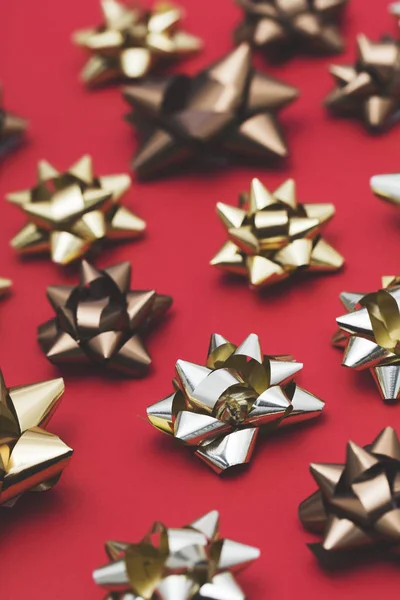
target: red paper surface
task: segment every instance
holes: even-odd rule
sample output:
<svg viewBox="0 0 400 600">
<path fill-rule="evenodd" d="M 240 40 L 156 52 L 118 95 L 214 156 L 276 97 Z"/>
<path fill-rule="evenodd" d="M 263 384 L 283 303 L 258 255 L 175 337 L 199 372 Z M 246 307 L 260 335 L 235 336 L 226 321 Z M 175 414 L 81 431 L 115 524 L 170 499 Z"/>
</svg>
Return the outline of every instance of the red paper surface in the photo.
<svg viewBox="0 0 400 600">
<path fill-rule="evenodd" d="M 141 381 L 67 374 L 65 398 L 50 427 L 75 449 L 74 456 L 59 485 L 49 493 L 25 496 L 13 510 L 0 509 L 0 595 L 1 599 L 94 600 L 104 596 L 91 580 L 91 571 L 104 562 L 103 543 L 110 538 L 136 542 L 153 520 L 158 519 L 177 527 L 214 508 L 221 511 L 223 535 L 262 548 L 262 558 L 238 578 L 251 600 L 309 598 L 369 600 L 387 594 L 399 595 L 399 568 L 385 563 L 356 568 L 330 575 L 321 570 L 305 543 L 316 539 L 302 529 L 297 517 L 297 504 L 316 488 L 307 468 L 310 462 L 342 461 L 348 438 L 365 445 L 387 424 L 400 428 L 400 408 L 384 406 L 368 373 L 361 374 L 342 368 L 340 352 L 329 346 L 336 318 L 342 311 L 337 295 L 343 290 L 368 291 L 378 288 L 381 275 L 399 273 L 400 212 L 374 198 L 369 189 L 370 175 L 400 170 L 400 126 L 380 137 L 369 137 L 358 122 L 329 119 L 320 103 L 331 86 L 327 59 L 297 59 L 271 72 L 301 88 L 301 99 L 281 114 L 293 156 L 280 171 L 236 167 L 209 174 L 183 172 L 179 177 L 134 185 L 125 202 L 148 223 L 148 236 L 141 241 L 115 247 L 102 254 L 96 264 L 101 267 L 129 258 L 133 264 L 133 288 L 154 288 L 175 298 L 173 312 L 148 341 L 155 365 L 149 377 Z M 36 325 L 53 315 L 45 297 L 46 285 L 76 281 L 76 271 L 64 272 L 46 259 L 20 260 L 9 246 L 9 240 L 25 222 L 22 214 L 3 199 L 6 193 L 33 185 L 37 160 L 45 158 L 62 170 L 86 152 L 92 154 L 98 174 L 125 172 L 134 148 L 133 134 L 121 119 L 127 108 L 117 88 L 88 93 L 77 79 L 85 55 L 70 43 L 71 31 L 100 21 L 98 0 L 59 2 L 47 0 L 15 0 L 3 3 L 0 16 L 0 78 L 4 83 L 7 107 L 30 119 L 29 143 L 1 164 L 0 275 L 14 279 L 13 294 L 0 305 L 0 363 L 9 386 L 59 376 L 59 371 L 44 359 L 36 342 Z M 305 365 L 298 382 L 326 401 L 325 416 L 313 424 L 259 443 L 252 465 L 243 475 L 221 479 L 183 448 L 158 432 L 143 420 L 146 406 L 170 393 L 176 358 L 203 363 L 211 332 L 218 332 L 238 343 L 250 332 L 259 333 L 265 354 L 291 353 Z M 229 282 L 207 264 L 226 237 L 214 211 L 217 200 L 235 204 L 238 192 L 247 188 L 254 175 L 273 188 L 286 178 L 295 176 L 302 201 L 336 203 L 337 215 L 326 230 L 326 237 L 347 259 L 346 269 L 338 275 L 305 278 L 296 287 L 287 283 L 261 296 L 250 291 L 244 282 Z M 186 0 L 188 29 L 206 39 L 204 53 L 183 65 L 182 69 L 192 73 L 231 49 L 231 33 L 241 14 L 232 1 Z M 374 38 L 395 28 L 382 0 L 351 0 L 346 19 L 347 54 L 335 59 L 340 62 L 353 61 L 355 35 L 361 31 Z M 268 64 L 258 61 L 259 67 L 268 72 Z"/>
</svg>

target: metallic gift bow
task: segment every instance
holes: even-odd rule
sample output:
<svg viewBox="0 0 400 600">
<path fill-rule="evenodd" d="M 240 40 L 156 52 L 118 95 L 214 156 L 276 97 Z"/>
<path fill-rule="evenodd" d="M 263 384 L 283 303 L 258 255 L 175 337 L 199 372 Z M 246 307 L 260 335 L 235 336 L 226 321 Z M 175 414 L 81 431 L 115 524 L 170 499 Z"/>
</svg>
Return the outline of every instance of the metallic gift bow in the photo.
<svg viewBox="0 0 400 600">
<path fill-rule="evenodd" d="M 27 126 L 27 121 L 11 112 L 7 111 L 3 106 L 3 91 L 0 84 L 0 156 L 6 154 L 11 150 L 22 142 Z"/>
<path fill-rule="evenodd" d="M 99 366 L 122 372 L 130 376 L 144 376 L 152 362 L 141 338 L 170 307 L 172 303 L 172 297 L 157 294 L 154 290 L 130 290 L 131 266 L 129 262 L 120 263 L 99 271 L 87 262 L 82 260 L 79 286 L 50 286 L 47 290 L 47 295 L 57 317 L 39 326 L 38 331 L 38 342 L 50 361 L 57 365 L 94 363 Z"/>
<path fill-rule="evenodd" d="M 202 40 L 180 29 L 184 14 L 182 9 L 171 4 L 159 3 L 150 10 L 124 4 L 114 0 L 100 0 L 104 21 L 99 27 L 77 31 L 73 36 L 74 42 L 92 54 L 82 71 L 81 78 L 87 85 L 94 85 L 120 79 L 137 79 L 148 75 L 162 66 L 189 56 L 202 48 Z"/>
<path fill-rule="evenodd" d="M 378 197 L 397 206 L 400 206 L 400 173 L 393 174 L 385 174 L 373 176 L 370 181 L 371 187 L 374 194 Z"/>
<path fill-rule="evenodd" d="M 400 109 L 400 44 L 392 38 L 387 37 L 378 42 L 373 42 L 364 35 L 359 35 L 357 39 L 358 56 L 355 65 L 333 65 L 330 71 L 336 82 L 336 86 L 330 94 L 325 98 L 325 105 L 331 112 L 340 116 L 356 117 L 362 119 L 367 128 L 376 131 L 383 130 L 394 124 Z"/>
<path fill-rule="evenodd" d="M 148 407 L 147 414 L 150 421 L 156 428 L 197 449 L 195 454 L 218 474 L 231 467 L 248 463 L 251 459 L 258 434 L 270 434 L 279 427 L 319 416 L 325 403 L 296 385 L 294 381 L 295 374 L 302 369 L 303 365 L 295 361 L 292 356 L 267 356 L 262 354 L 258 335 L 250 334 L 238 348 L 222 336 L 214 333 L 211 338 L 206 367 L 181 360 L 176 363 L 175 393 Z"/>
<path fill-rule="evenodd" d="M 362 554 L 372 552 L 378 556 L 394 554 L 398 556 L 400 551 L 400 445 L 396 432 L 390 427 L 386 427 L 371 444 L 363 448 L 350 441 L 347 446 L 346 464 L 310 464 L 310 471 L 320 489 L 300 504 L 299 513 L 301 521 L 305 528 L 314 533 L 322 534 L 323 538 L 322 543 L 310 544 L 310 548 L 325 566 L 335 566 L 356 559 Z"/>
<path fill-rule="evenodd" d="M 340 296 L 342 303 L 349 312 L 336 319 L 340 329 L 333 337 L 332 342 L 334 346 L 345 349 L 343 365 L 357 370 L 370 369 L 384 401 L 393 401 L 398 399 L 400 395 L 400 313 L 399 309 L 400 297 L 400 277 L 382 277 L 383 289 L 370 294 L 350 292 L 343 292 Z"/>
<path fill-rule="evenodd" d="M 127 87 L 124 93 L 125 98 L 136 110 L 126 118 L 145 135 L 133 161 L 133 168 L 140 177 L 149 177 L 198 157 L 204 160 L 219 160 L 234 155 L 265 161 L 274 158 L 287 156 L 288 150 L 277 120 L 278 111 L 298 98 L 298 89 L 255 71 L 252 66 L 251 51 L 249 44 L 242 44 L 218 61 L 194 77 L 183 75 L 145 82 Z"/>
<path fill-rule="evenodd" d="M 64 265 L 68 264 L 84 256 L 93 248 L 98 248 L 101 242 L 132 239 L 141 235 L 145 229 L 145 222 L 125 207 L 120 205 L 120 199 L 130 187 L 131 180 L 128 174 L 108 175 L 99 177 L 94 174 L 91 156 L 86 155 L 62 174 L 44 160 L 38 163 L 38 183 L 32 189 L 9 193 L 7 199 L 21 208 L 28 219 L 28 224 L 11 240 L 11 245 L 22 254 L 34 254 L 49 251 L 53 262 Z"/>
<path fill-rule="evenodd" d="M 343 51 L 343 42 L 338 25 L 347 0 L 331 0 L 327 2 L 319 0 L 237 0 L 238 4 L 243 8 L 245 15 L 244 21 L 237 27 L 235 34 L 236 42 L 248 41 L 256 48 L 260 48 L 269 55 L 279 59 L 298 52 L 309 52 L 318 54 L 331 53 L 338 53 Z"/>
<path fill-rule="evenodd" d="M 217 206 L 217 212 L 228 233 L 229 239 L 214 257 L 210 264 L 228 272 L 246 276 L 252 288 L 259 288 L 276 283 L 302 270 L 331 272 L 341 268 L 345 259 L 321 237 L 321 228 L 334 216 L 335 210 L 333 204 L 302 204 L 297 202 L 295 183 L 291 178 L 286 181 L 272 193 L 267 190 L 258 179 L 252 179 L 250 193 L 239 195 L 239 208 L 219 202 Z"/>
<path fill-rule="evenodd" d="M 245 594 L 236 582 L 233 574 L 244 569 L 260 556 L 260 552 L 257 548 L 219 537 L 219 512 L 211 511 L 190 524 L 178 529 L 168 528 L 156 520 L 147 535 L 137 544 L 110 541 L 106 545 L 106 552 L 111 563 L 96 570 L 93 575 L 95 582 L 112 593 L 106 598 L 113 600 L 246 600 Z"/>
<path fill-rule="evenodd" d="M 30 491 L 46 491 L 56 484 L 74 452 L 56 436 L 45 430 L 59 403 L 65 388 L 63 379 L 55 379 L 33 384 L 7 388 L 0 370 L 0 505 L 12 506 L 23 493 Z"/>
</svg>

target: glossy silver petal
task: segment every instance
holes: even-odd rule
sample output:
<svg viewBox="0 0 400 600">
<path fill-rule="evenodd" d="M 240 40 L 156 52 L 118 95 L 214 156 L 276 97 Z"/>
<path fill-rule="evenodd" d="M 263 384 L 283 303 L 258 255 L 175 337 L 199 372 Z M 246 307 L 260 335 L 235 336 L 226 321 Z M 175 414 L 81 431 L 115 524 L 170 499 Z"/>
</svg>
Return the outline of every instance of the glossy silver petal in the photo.
<svg viewBox="0 0 400 600">
<path fill-rule="evenodd" d="M 198 456 L 216 472 L 220 473 L 231 467 L 245 464 L 249 462 L 253 453 L 256 440 L 258 434 L 258 430 L 254 428 L 237 430 L 227 435 L 220 439 L 198 448 L 196 455 Z"/>
<path fill-rule="evenodd" d="M 373 375 L 383 399 L 387 401 L 395 400 L 399 398 L 400 386 L 400 364 L 390 364 L 375 367 L 372 371 Z"/>
</svg>

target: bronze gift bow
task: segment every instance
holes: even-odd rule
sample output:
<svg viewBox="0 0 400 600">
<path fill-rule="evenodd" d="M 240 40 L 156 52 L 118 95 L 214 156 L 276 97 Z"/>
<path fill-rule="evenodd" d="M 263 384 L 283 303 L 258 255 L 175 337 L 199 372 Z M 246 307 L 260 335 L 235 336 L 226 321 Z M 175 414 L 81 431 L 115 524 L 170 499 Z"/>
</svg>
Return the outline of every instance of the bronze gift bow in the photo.
<svg viewBox="0 0 400 600">
<path fill-rule="evenodd" d="M 291 356 L 267 356 L 262 354 L 258 335 L 250 334 L 238 348 L 222 336 L 215 334 L 211 338 L 206 367 L 178 359 L 176 365 L 175 393 L 148 407 L 147 414 L 150 421 L 156 428 L 195 448 L 195 454 L 218 474 L 229 468 L 250 462 L 259 432 L 269 435 L 279 427 L 319 416 L 325 403 L 295 384 L 294 375 L 304 367 Z"/>
<path fill-rule="evenodd" d="M 31 189 L 9 193 L 7 199 L 21 208 L 29 221 L 12 240 L 11 244 L 21 255 L 49 252 L 54 263 L 65 265 L 85 256 L 92 248 L 98 248 L 105 241 L 116 241 L 136 238 L 142 234 L 146 226 L 145 222 L 120 203 L 120 199 L 130 187 L 131 180 L 128 174 L 107 175 L 98 177 L 94 174 L 91 156 L 85 155 L 65 172 L 59 172 L 45 160 L 38 163 L 38 183 Z"/>
<path fill-rule="evenodd" d="M 147 535 L 137 544 L 111 541 L 106 544 L 106 550 L 110 563 L 96 570 L 93 575 L 95 582 L 111 592 L 107 600 L 246 600 L 245 594 L 235 580 L 234 573 L 243 570 L 259 557 L 260 552 L 257 548 L 219 537 L 219 512 L 211 511 L 190 524 L 180 528 L 168 528 L 156 520 Z"/>
<path fill-rule="evenodd" d="M 400 295 L 400 277 L 389 276 L 382 279 L 383 289 L 369 294 L 352 292 L 344 292 L 339 296 L 348 313 L 336 319 L 340 329 L 333 337 L 332 341 L 334 346 L 344 349 L 343 365 L 357 370 L 370 369 L 384 401 L 394 401 L 399 399 L 400 391 L 400 313 L 399 309 Z"/>
<path fill-rule="evenodd" d="M 26 120 L 7 110 L 3 107 L 3 91 L 0 84 L 0 156 L 7 154 L 11 150 L 22 142 L 27 126 Z"/>
<path fill-rule="evenodd" d="M 30 491 L 46 491 L 56 484 L 74 452 L 56 436 L 45 430 L 59 403 L 64 390 L 64 383 L 61 378 L 32 384 L 7 388 L 0 370 L 0 505 L 12 506 L 23 493 Z"/>
<path fill-rule="evenodd" d="M 339 116 L 360 118 L 369 130 L 376 131 L 381 131 L 394 124 L 399 114 L 400 106 L 400 43 L 389 37 L 385 38 L 378 42 L 373 42 L 364 35 L 359 35 L 357 39 L 357 62 L 353 65 L 333 65 L 330 70 L 337 85 L 325 99 L 325 106 L 333 113 Z"/>
<path fill-rule="evenodd" d="M 76 286 L 50 286 L 47 291 L 48 298 L 56 314 L 55 318 L 39 326 L 38 331 L 38 341 L 49 360 L 58 365 L 93 363 L 98 366 L 121 372 L 133 377 L 146 375 L 152 361 L 141 338 L 170 307 L 172 303 L 172 297 L 157 294 L 154 290 L 130 290 L 131 266 L 129 262 L 120 263 L 99 271 L 86 261 L 82 261 L 80 283 Z"/>
<path fill-rule="evenodd" d="M 193 77 L 183 75 L 152 80 L 126 87 L 124 97 L 135 110 L 126 119 L 144 133 L 141 143 L 133 161 L 133 168 L 139 177 L 144 178 L 163 173 L 167 168 L 180 166 L 192 158 L 219 161 L 233 155 L 266 161 L 287 156 L 288 150 L 277 119 L 278 111 L 298 98 L 298 89 L 255 71 L 252 65 L 251 50 L 249 44 L 242 44 L 217 62 Z"/>
<path fill-rule="evenodd" d="M 124 4 L 115 0 L 102 0 L 101 5 L 104 21 L 100 26 L 75 32 L 73 39 L 75 43 L 88 51 L 91 55 L 81 74 L 82 81 L 91 86 L 120 79 L 137 79 L 147 76 L 162 67 L 189 56 L 202 48 L 202 41 L 180 28 L 185 14 L 181 8 L 168 3 L 156 3 L 152 9 L 145 9 L 135 5 Z"/>
<path fill-rule="evenodd" d="M 347 446 L 346 464 L 311 464 L 310 471 L 320 489 L 300 504 L 299 513 L 302 524 L 311 532 L 323 535 L 322 543 L 310 544 L 311 549 L 324 566 L 333 567 L 348 563 L 370 553 L 376 557 L 399 556 L 400 548 L 400 445 L 396 432 L 390 427 L 386 427 L 372 443 L 363 448 L 350 441 Z"/>
<path fill-rule="evenodd" d="M 343 42 L 339 28 L 340 20 L 347 0 L 286 0 L 236 0 L 244 11 L 244 21 L 236 28 L 235 37 L 236 42 L 248 41 L 255 48 L 260 49 L 273 58 L 280 59 L 298 53 L 330 54 L 343 52 Z"/>
<path fill-rule="evenodd" d="M 230 273 L 246 276 L 251 287 L 256 289 L 279 282 L 300 271 L 323 272 L 332 272 L 342 268 L 344 258 L 321 237 L 321 229 L 334 216 L 335 208 L 332 204 L 302 204 L 297 201 L 295 182 L 289 178 L 271 194 L 258 179 L 252 179 L 250 193 L 239 195 L 239 208 L 219 202 L 217 206 L 218 215 L 227 231 L 229 239 L 214 257 L 210 264 Z"/>
</svg>

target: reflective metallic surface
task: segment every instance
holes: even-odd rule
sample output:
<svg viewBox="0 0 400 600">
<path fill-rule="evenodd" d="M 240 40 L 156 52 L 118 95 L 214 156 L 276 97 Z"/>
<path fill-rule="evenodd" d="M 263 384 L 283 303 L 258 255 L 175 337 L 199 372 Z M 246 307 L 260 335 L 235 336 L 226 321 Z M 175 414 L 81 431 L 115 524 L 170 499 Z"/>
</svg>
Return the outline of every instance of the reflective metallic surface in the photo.
<svg viewBox="0 0 400 600">
<path fill-rule="evenodd" d="M 23 493 L 30 491 L 46 491 L 56 484 L 74 452 L 56 436 L 45 430 L 59 403 L 64 390 L 64 383 L 62 378 L 22 386 L 7 388 L 0 370 L 0 505 L 12 506 Z"/>
<path fill-rule="evenodd" d="M 139 177 L 144 178 L 163 173 L 168 169 L 194 158 L 214 163 L 235 156 L 267 162 L 274 158 L 282 158 L 288 155 L 288 149 L 280 128 L 277 117 L 278 111 L 298 98 L 298 89 L 253 70 L 250 45 L 243 43 L 217 62 L 193 77 L 182 75 L 144 82 L 127 87 L 124 92 L 125 99 L 135 110 L 126 119 L 143 134 L 143 140 L 133 160 L 133 168 Z"/>
<path fill-rule="evenodd" d="M 235 34 L 235 42 L 248 41 L 253 47 L 261 49 L 274 59 L 281 59 L 297 53 L 331 54 L 343 52 L 343 42 L 339 28 L 340 20 L 347 0 L 331 0 L 325 1 L 311 0 L 236 0 L 244 12 L 244 20 L 237 28 Z"/>
<path fill-rule="evenodd" d="M 344 258 L 321 237 L 321 230 L 334 215 L 335 209 L 332 204 L 304 204 L 297 201 L 295 182 L 289 178 L 272 193 L 257 179 L 252 179 L 250 194 L 242 193 L 239 197 L 239 208 L 219 202 L 217 206 L 217 213 L 227 231 L 229 239 L 209 263 L 227 272 L 246 276 L 251 287 L 256 289 L 279 282 L 300 271 L 332 272 L 341 268 L 344 262 Z"/>
<path fill-rule="evenodd" d="M 389 174 L 377 175 L 372 177 L 370 182 L 372 191 L 376 195 L 380 198 L 398 206 L 400 205 L 400 174 L 396 173 L 394 174 Z"/>
<path fill-rule="evenodd" d="M 219 334 L 214 334 L 211 338 L 206 367 L 180 360 L 176 364 L 177 378 L 174 382 L 177 392 L 148 407 L 147 414 L 150 421 L 156 428 L 196 448 L 195 454 L 218 474 L 232 467 L 246 464 L 251 460 L 258 434 L 270 435 L 278 426 L 310 419 L 319 416 L 325 403 L 295 385 L 294 376 L 303 367 L 290 356 L 267 356 L 262 354 L 259 337 L 251 333 L 238 348 Z"/>
<path fill-rule="evenodd" d="M 0 157 L 11 151 L 23 141 L 27 126 L 27 121 L 21 117 L 3 108 L 3 91 L 0 84 Z"/>
<path fill-rule="evenodd" d="M 333 337 L 332 342 L 335 347 L 344 348 L 343 365 L 358 370 L 369 369 L 375 380 L 383 400 L 391 402 L 400 399 L 400 278 L 391 276 L 382 278 L 383 289 L 368 294 L 352 293 L 341 293 L 341 301 L 349 313 L 336 319 L 340 329 Z"/>
<path fill-rule="evenodd" d="M 129 262 L 120 263 L 99 271 L 86 261 L 82 261 L 80 283 L 76 286 L 50 286 L 47 291 L 48 298 L 56 314 L 55 318 L 39 326 L 38 331 L 38 342 L 50 361 L 58 365 L 90 363 L 118 371 L 130 376 L 142 376 L 146 374 L 151 363 L 151 358 L 142 340 L 143 335 L 165 314 L 172 304 L 172 297 L 158 294 L 153 290 L 130 290 L 131 266 Z"/>
<path fill-rule="evenodd" d="M 106 544 L 106 550 L 110 563 L 94 571 L 93 576 L 96 583 L 111 592 L 108 600 L 246 600 L 246 596 L 235 580 L 233 573 L 243 570 L 259 557 L 260 550 L 219 536 L 219 512 L 211 511 L 194 522 L 179 529 L 168 528 L 160 522 L 155 522 L 146 536 L 137 545 L 111 541 Z"/>
<path fill-rule="evenodd" d="M 308 545 L 325 566 L 335 566 L 344 558 L 346 564 L 357 557 L 360 552 L 372 553 L 380 558 L 392 552 L 398 553 L 400 545 L 400 445 L 398 437 L 394 429 L 387 427 L 378 436 L 372 444 L 363 448 L 350 441 L 347 446 L 346 460 L 345 464 L 310 464 L 310 471 L 320 489 L 300 504 L 299 515 L 304 527 L 323 536 L 322 542 Z"/>
<path fill-rule="evenodd" d="M 137 4 L 125 4 L 116 0 L 101 0 L 101 8 L 103 15 L 103 23 L 97 27 L 78 31 L 73 36 L 73 41 L 90 53 L 90 57 L 82 71 L 81 80 L 91 86 L 115 80 L 126 79 L 137 79 L 148 75 L 171 63 L 189 56 L 202 48 L 202 43 L 200 39 L 188 33 L 181 28 L 184 15 L 183 9 L 167 3 L 156 3 L 152 9 L 142 8 Z"/>
<path fill-rule="evenodd" d="M 126 174 L 99 176 L 94 175 L 91 156 L 85 155 L 65 172 L 59 172 L 46 161 L 39 161 L 38 166 L 38 183 L 33 188 L 7 194 L 7 199 L 19 207 L 28 219 L 27 223 L 11 241 L 12 247 L 23 255 L 49 252 L 52 260 L 57 264 L 66 265 L 84 256 L 92 249 L 98 249 L 104 241 L 116 241 L 136 238 L 144 232 L 146 226 L 145 222 L 119 203 L 121 198 L 131 186 L 131 178 Z"/>
<path fill-rule="evenodd" d="M 333 65 L 330 70 L 335 82 L 335 87 L 325 100 L 325 106 L 333 113 L 339 116 L 360 118 L 368 129 L 378 131 L 386 129 L 395 123 L 400 109 L 399 83 L 400 79 L 400 47 L 399 42 L 387 36 L 378 42 L 373 42 L 364 35 L 359 35 L 357 39 L 357 62 L 353 65 Z"/>
<path fill-rule="evenodd" d="M 12 281 L 8 279 L 0 277 L 0 297 L 5 295 L 9 292 L 12 285 Z"/>
</svg>

